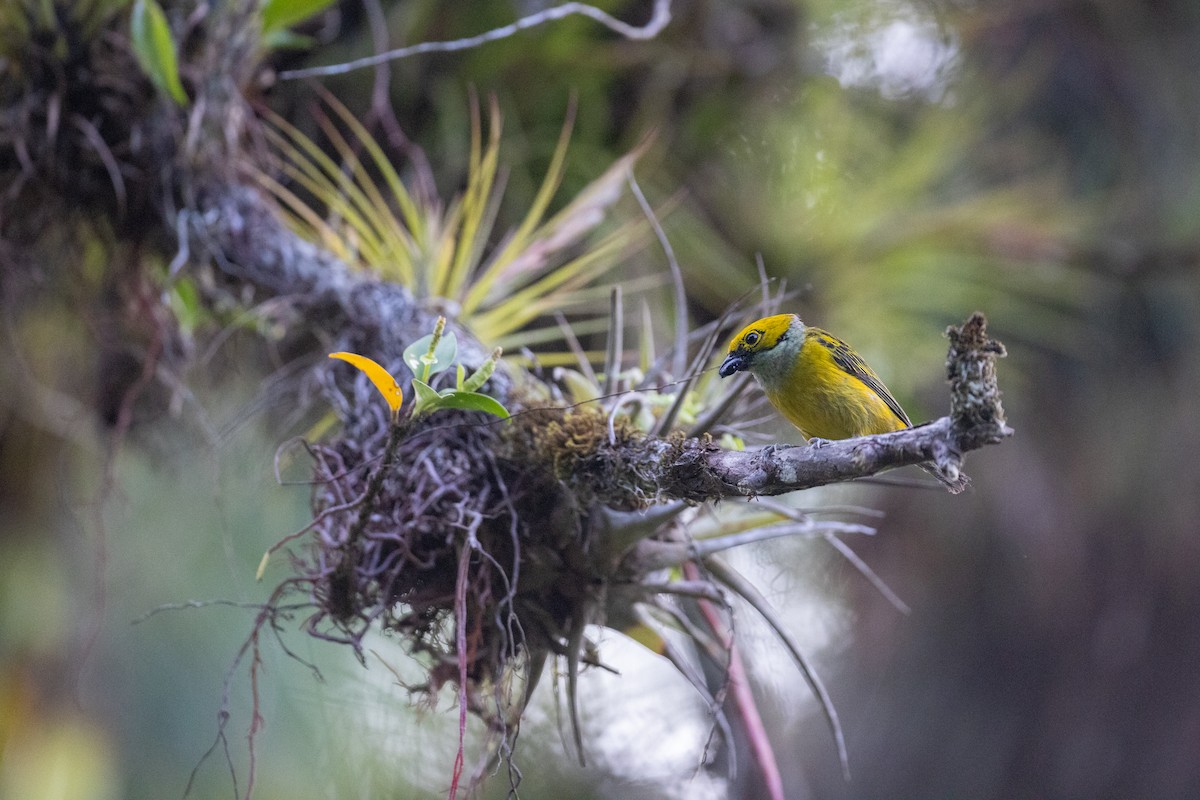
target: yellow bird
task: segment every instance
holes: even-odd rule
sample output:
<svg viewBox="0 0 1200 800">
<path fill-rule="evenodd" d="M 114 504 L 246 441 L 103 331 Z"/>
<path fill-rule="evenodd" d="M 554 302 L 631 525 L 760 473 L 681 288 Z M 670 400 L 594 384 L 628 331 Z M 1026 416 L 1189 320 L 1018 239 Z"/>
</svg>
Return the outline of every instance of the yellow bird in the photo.
<svg viewBox="0 0 1200 800">
<path fill-rule="evenodd" d="M 807 438 L 834 440 L 889 432 L 911 427 L 911 420 L 877 375 L 849 345 L 824 330 L 806 325 L 795 314 L 779 314 L 752 322 L 734 337 L 718 373 L 724 378 L 744 369 L 755 376 L 772 405 Z M 966 486 L 965 475 L 954 481 L 940 474 L 932 463 L 920 464 L 956 494 Z"/>
</svg>

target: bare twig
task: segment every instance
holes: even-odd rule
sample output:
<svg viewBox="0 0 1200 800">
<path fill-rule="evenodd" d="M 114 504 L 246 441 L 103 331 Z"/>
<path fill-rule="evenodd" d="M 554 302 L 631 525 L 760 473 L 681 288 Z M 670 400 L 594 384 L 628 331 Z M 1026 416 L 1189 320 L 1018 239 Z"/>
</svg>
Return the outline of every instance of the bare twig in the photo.
<svg viewBox="0 0 1200 800">
<path fill-rule="evenodd" d="M 778 538 L 801 536 L 810 538 L 821 537 L 835 538 L 838 534 L 858 534 L 871 535 L 876 532 L 873 528 L 857 524 L 832 521 L 810 521 L 804 522 L 787 522 L 757 528 L 739 533 L 713 537 L 690 542 L 676 542 L 649 540 L 640 543 L 631 563 L 636 563 L 638 571 L 650 571 L 675 566 L 691 558 L 704 558 L 733 548 Z"/>
<path fill-rule="evenodd" d="M 795 524 L 803 526 L 809 531 L 814 531 L 820 535 L 869 581 L 897 610 L 904 614 L 910 613 L 910 609 L 874 570 L 854 552 L 852 548 L 838 538 L 837 533 L 860 532 L 874 534 L 876 530 L 867 526 L 853 525 L 840 530 L 826 527 L 829 523 L 814 523 L 806 513 L 775 501 L 760 499 L 755 502 L 759 505 L 786 518 L 793 520 Z M 722 537 L 719 542 L 735 537 Z"/>
<path fill-rule="evenodd" d="M 468 708 L 468 662 L 466 626 L 467 628 L 467 588 L 471 549 L 467 544 L 463 543 L 460 550 L 455 588 L 455 648 L 458 665 L 458 746 L 454 762 L 452 779 L 448 796 L 450 800 L 455 800 L 464 765 L 465 742 Z"/>
<path fill-rule="evenodd" d="M 686 350 L 680 343 L 686 341 L 689 327 L 688 323 L 686 293 L 682 272 L 673 248 L 662 225 L 636 179 L 631 166 L 627 174 L 627 182 L 642 211 L 652 226 L 667 259 L 674 291 L 675 317 L 675 347 L 672 369 L 673 377 L 679 378 L 684 374 L 687 354 Z"/>
<path fill-rule="evenodd" d="M 555 318 L 566 344 L 576 358 L 581 373 L 594 385 L 599 385 L 598 379 L 585 352 L 565 315 L 560 311 L 555 311 Z"/>
<path fill-rule="evenodd" d="M 568 668 L 567 689 L 568 711 L 573 735 L 573 739 L 580 766 L 586 768 L 586 760 L 581 723 L 579 717 L 578 688 L 579 665 L 582 654 L 586 620 L 582 617 L 571 621 L 573 626 L 569 636 L 566 655 Z"/>
<path fill-rule="evenodd" d="M 832 535 L 827 535 L 823 537 L 857 570 L 901 613 L 907 615 L 912 612 L 910 608 L 865 561 L 844 542 Z"/>
<path fill-rule="evenodd" d="M 405 134 L 396 116 L 390 97 L 390 71 L 386 64 L 381 62 L 376 68 L 372 88 L 369 118 L 377 122 L 383 130 L 390 145 L 406 156 L 412 165 L 416 194 L 426 202 L 432 202 L 436 195 L 433 172 L 424 150 Z M 376 54 L 384 52 L 387 48 L 388 31 L 386 18 L 380 0 L 361 0 L 369 22 L 373 48 Z"/>
<path fill-rule="evenodd" d="M 671 20 L 670 0 L 656 0 L 651 18 L 643 26 L 634 26 L 613 17 L 600 9 L 582 2 L 570 2 L 521 18 L 510 24 L 477 35 L 456 40 L 420 43 L 339 64 L 280 72 L 279 79 L 285 80 L 343 74 L 359 69 L 426 53 L 459 51 L 475 48 L 490 42 L 510 37 L 524 30 L 575 15 L 586 16 L 618 34 L 632 40 L 647 40 L 655 37 Z"/>
<path fill-rule="evenodd" d="M 605 376 L 603 388 L 603 393 L 607 395 L 613 393 L 617 388 L 622 365 L 624 329 L 622 286 L 618 284 L 611 289 L 610 304 L 610 320 L 605 365 Z"/>
<path fill-rule="evenodd" d="M 127 209 L 127 194 L 124 179 L 121 172 L 120 166 L 108 145 L 94 124 L 82 116 L 78 115 L 72 115 L 72 122 L 79 129 L 102 162 L 111 182 L 117 206 L 117 218 L 123 218 Z"/>
</svg>

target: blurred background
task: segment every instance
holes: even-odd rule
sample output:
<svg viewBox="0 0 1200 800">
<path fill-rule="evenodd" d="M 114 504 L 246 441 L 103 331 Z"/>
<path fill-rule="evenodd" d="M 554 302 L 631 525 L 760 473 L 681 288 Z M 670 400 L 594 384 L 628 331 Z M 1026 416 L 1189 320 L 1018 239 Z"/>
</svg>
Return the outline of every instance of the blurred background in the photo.
<svg viewBox="0 0 1200 800">
<path fill-rule="evenodd" d="M 813 653 L 844 721 L 853 780 L 844 782 L 822 720 L 771 640 L 746 623 L 747 659 L 792 798 L 1195 798 L 1200 796 L 1200 392 L 1200 80 L 1200 7 L 1190 0 L 959 1 L 879 0 L 676 0 L 671 25 L 652 42 L 629 42 L 575 17 L 466 52 L 411 58 L 391 66 L 388 92 L 403 134 L 422 147 L 443 197 L 462 184 L 468 151 L 470 92 L 496 96 L 505 119 L 503 158 L 512 167 L 500 220 L 518 221 L 535 194 L 573 95 L 579 110 L 560 199 L 569 197 L 654 130 L 655 143 L 636 169 L 683 266 L 694 324 L 711 319 L 757 281 L 755 257 L 798 292 L 793 310 L 855 344 L 917 420 L 945 413 L 943 329 L 982 309 L 1010 354 L 998 367 L 1014 439 L 967 456 L 974 488 L 960 497 L 870 484 L 812 493 L 802 503 L 854 502 L 886 511 L 877 536 L 855 547 L 912 609 L 903 615 L 846 564 L 805 542 L 742 555 Z M 192 797 L 228 797 L 247 788 L 248 665 L 233 665 L 255 612 L 232 604 L 146 613 L 195 600 L 263 601 L 253 574 L 263 550 L 307 520 L 306 488 L 276 485 L 272 462 L 290 411 L 271 388 L 281 366 L 253 319 L 188 327 L 187 307 L 174 308 L 188 358 L 172 402 L 139 405 L 122 448 L 109 459 L 119 398 L 105 397 L 106 377 L 136 370 L 143 354 L 95 313 L 113 248 L 96 246 L 68 278 L 49 271 L 30 303 L 5 308 L 0 405 L 0 798 L 155 798 L 180 796 L 200 758 Z M 258 738 L 255 790 L 259 797 L 421 797 L 445 794 L 455 747 L 453 702 L 414 711 L 390 666 L 404 662 L 401 643 L 380 639 L 366 670 L 340 649 L 311 642 L 285 624 L 281 643 L 267 642 L 258 689 L 266 727 Z M 647 656 L 619 654 L 623 676 L 589 675 L 582 704 L 595 749 L 589 771 L 572 766 L 548 692 L 520 736 L 521 797 L 747 797 L 739 786 L 695 774 L 707 734 L 694 698 Z M 372 52 L 372 18 L 385 18 L 390 45 L 469 36 L 544 7 L 544 3 L 345 0 L 300 28 L 315 46 L 270 57 L 277 68 L 336 62 Z M 303 128 L 314 94 L 305 82 L 264 83 L 262 100 Z M 357 114 L 371 110 L 375 73 L 367 69 L 325 82 Z M 662 251 L 649 246 L 625 267 L 631 276 L 664 273 Z M 600 3 L 625 21 L 646 20 L 650 2 Z M 215 738 L 224 693 L 232 716 L 225 742 Z M 483 796 L 504 797 L 507 776 L 488 782 Z M 284 644 L 320 669 L 323 680 L 285 654 Z"/>
</svg>

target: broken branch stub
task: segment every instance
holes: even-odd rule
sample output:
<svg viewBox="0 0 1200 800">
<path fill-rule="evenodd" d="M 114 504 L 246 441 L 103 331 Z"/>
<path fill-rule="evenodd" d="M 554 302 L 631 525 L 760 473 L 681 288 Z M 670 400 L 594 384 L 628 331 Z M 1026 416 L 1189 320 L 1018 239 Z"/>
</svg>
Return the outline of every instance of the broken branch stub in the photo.
<svg viewBox="0 0 1200 800">
<path fill-rule="evenodd" d="M 995 359 L 1007 356 L 1003 343 L 986 336 L 987 319 L 981 312 L 976 312 L 961 326 L 949 326 L 945 332 L 951 343 L 947 359 L 947 377 L 951 387 L 951 416 L 954 435 L 964 445 L 971 443 L 985 444 L 996 443 L 1013 433 L 1007 425 L 995 372 Z"/>
</svg>

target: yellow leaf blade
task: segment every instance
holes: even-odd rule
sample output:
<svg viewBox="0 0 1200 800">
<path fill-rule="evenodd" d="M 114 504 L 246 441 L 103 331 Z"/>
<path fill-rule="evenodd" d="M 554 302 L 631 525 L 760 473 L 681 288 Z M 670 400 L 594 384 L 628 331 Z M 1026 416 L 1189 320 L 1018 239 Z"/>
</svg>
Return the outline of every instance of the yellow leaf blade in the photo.
<svg viewBox="0 0 1200 800">
<path fill-rule="evenodd" d="M 371 359 L 354 353 L 344 352 L 329 353 L 330 358 L 339 359 L 351 364 L 367 375 L 388 404 L 394 415 L 398 414 L 403 400 L 403 394 L 399 385 L 391 374 L 383 367 Z"/>
</svg>

